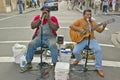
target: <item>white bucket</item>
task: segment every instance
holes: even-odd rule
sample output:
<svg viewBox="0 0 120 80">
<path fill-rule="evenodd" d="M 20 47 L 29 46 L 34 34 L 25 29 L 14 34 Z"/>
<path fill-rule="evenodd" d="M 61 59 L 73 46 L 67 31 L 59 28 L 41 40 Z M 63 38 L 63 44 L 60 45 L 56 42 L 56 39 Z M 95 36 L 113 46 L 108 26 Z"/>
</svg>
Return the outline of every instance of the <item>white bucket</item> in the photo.
<svg viewBox="0 0 120 80">
<path fill-rule="evenodd" d="M 15 63 L 20 64 L 20 59 L 24 54 L 25 56 L 26 50 L 26 46 L 25 45 L 21 45 L 16 43 L 12 48 L 13 54 L 14 60 L 15 58 Z"/>
<path fill-rule="evenodd" d="M 69 78 L 69 74 L 68 76 L 70 69 L 70 64 L 69 63 L 61 62 L 57 62 L 55 68 L 55 80 L 68 80 Z M 63 66 L 64 64 L 64 68 Z"/>
<path fill-rule="evenodd" d="M 61 62 L 65 62 L 70 63 L 71 57 L 72 52 L 71 49 L 61 49 L 60 52 L 60 56 L 59 61 Z"/>
</svg>

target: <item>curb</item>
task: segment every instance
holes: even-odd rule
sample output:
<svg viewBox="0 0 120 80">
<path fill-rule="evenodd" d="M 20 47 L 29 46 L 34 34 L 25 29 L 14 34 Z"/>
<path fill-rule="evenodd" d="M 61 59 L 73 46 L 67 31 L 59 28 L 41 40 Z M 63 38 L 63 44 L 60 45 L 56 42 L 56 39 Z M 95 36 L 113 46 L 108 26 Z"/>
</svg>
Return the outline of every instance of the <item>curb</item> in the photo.
<svg viewBox="0 0 120 80">
<path fill-rule="evenodd" d="M 23 15 L 24 14 L 31 12 L 38 10 L 39 10 L 39 8 L 35 8 L 29 9 L 30 8 L 26 9 L 27 10 L 23 11 Z"/>
<path fill-rule="evenodd" d="M 111 35 L 111 40 L 114 45 L 118 48 L 120 48 L 120 44 L 117 40 L 118 33 L 114 34 Z"/>
<path fill-rule="evenodd" d="M 81 10 L 76 6 L 74 7 L 81 13 L 83 13 L 83 10 Z"/>
<path fill-rule="evenodd" d="M 120 31 L 117 36 L 117 40 L 120 45 Z"/>
<path fill-rule="evenodd" d="M 116 15 L 120 16 L 120 12 L 114 12 L 116 13 L 109 12 L 106 14 L 101 13 L 103 14 L 101 15 Z M 75 8 L 81 13 L 83 13 L 84 10 L 79 9 L 76 5 Z M 92 8 L 91 10 L 93 10 Z"/>
</svg>

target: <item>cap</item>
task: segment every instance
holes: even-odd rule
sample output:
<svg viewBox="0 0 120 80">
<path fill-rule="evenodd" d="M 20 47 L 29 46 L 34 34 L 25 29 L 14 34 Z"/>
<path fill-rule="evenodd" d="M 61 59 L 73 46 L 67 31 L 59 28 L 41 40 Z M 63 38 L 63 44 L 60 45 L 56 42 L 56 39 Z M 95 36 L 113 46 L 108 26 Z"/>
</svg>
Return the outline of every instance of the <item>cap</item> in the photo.
<svg viewBox="0 0 120 80">
<path fill-rule="evenodd" d="M 39 10 L 42 10 L 46 8 L 50 10 L 50 7 L 46 5 L 43 5 L 41 9 Z"/>
</svg>

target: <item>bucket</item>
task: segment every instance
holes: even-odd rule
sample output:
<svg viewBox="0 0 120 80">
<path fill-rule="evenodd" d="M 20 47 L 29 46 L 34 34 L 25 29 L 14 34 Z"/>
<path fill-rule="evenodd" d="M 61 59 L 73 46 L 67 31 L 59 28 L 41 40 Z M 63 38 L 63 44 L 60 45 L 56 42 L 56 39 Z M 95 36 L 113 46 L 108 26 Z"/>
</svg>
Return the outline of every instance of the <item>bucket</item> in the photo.
<svg viewBox="0 0 120 80">
<path fill-rule="evenodd" d="M 69 79 L 70 65 L 69 63 L 63 62 L 57 62 L 55 68 L 55 80 L 68 80 Z M 63 66 L 64 64 L 64 68 Z"/>
<path fill-rule="evenodd" d="M 60 52 L 60 56 L 59 61 L 61 62 L 65 62 L 70 63 L 71 57 L 71 53 L 72 55 L 71 49 L 67 49 L 61 48 Z"/>
<path fill-rule="evenodd" d="M 13 56 L 15 60 L 15 63 L 20 64 L 20 59 L 24 54 L 25 56 L 26 50 L 26 46 L 25 45 L 21 45 L 16 43 L 17 44 L 14 44 L 13 48 L 12 46 Z"/>
</svg>

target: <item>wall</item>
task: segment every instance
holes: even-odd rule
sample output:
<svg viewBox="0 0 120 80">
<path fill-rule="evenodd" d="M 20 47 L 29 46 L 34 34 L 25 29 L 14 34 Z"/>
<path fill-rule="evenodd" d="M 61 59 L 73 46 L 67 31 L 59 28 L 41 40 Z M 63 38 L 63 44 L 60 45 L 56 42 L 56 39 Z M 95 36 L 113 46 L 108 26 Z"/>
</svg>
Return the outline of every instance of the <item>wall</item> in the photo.
<svg viewBox="0 0 120 80">
<path fill-rule="evenodd" d="M 0 13 L 12 12 L 13 11 L 17 10 L 17 0 L 0 0 Z M 8 2 L 7 3 L 7 1 L 8 1 Z"/>
<path fill-rule="evenodd" d="M 14 11 L 18 10 L 17 1 L 18 0 L 11 0 L 11 7 L 12 11 Z"/>
<path fill-rule="evenodd" d="M 5 12 L 5 0 L 1 0 L 0 3 L 0 13 Z"/>
</svg>

